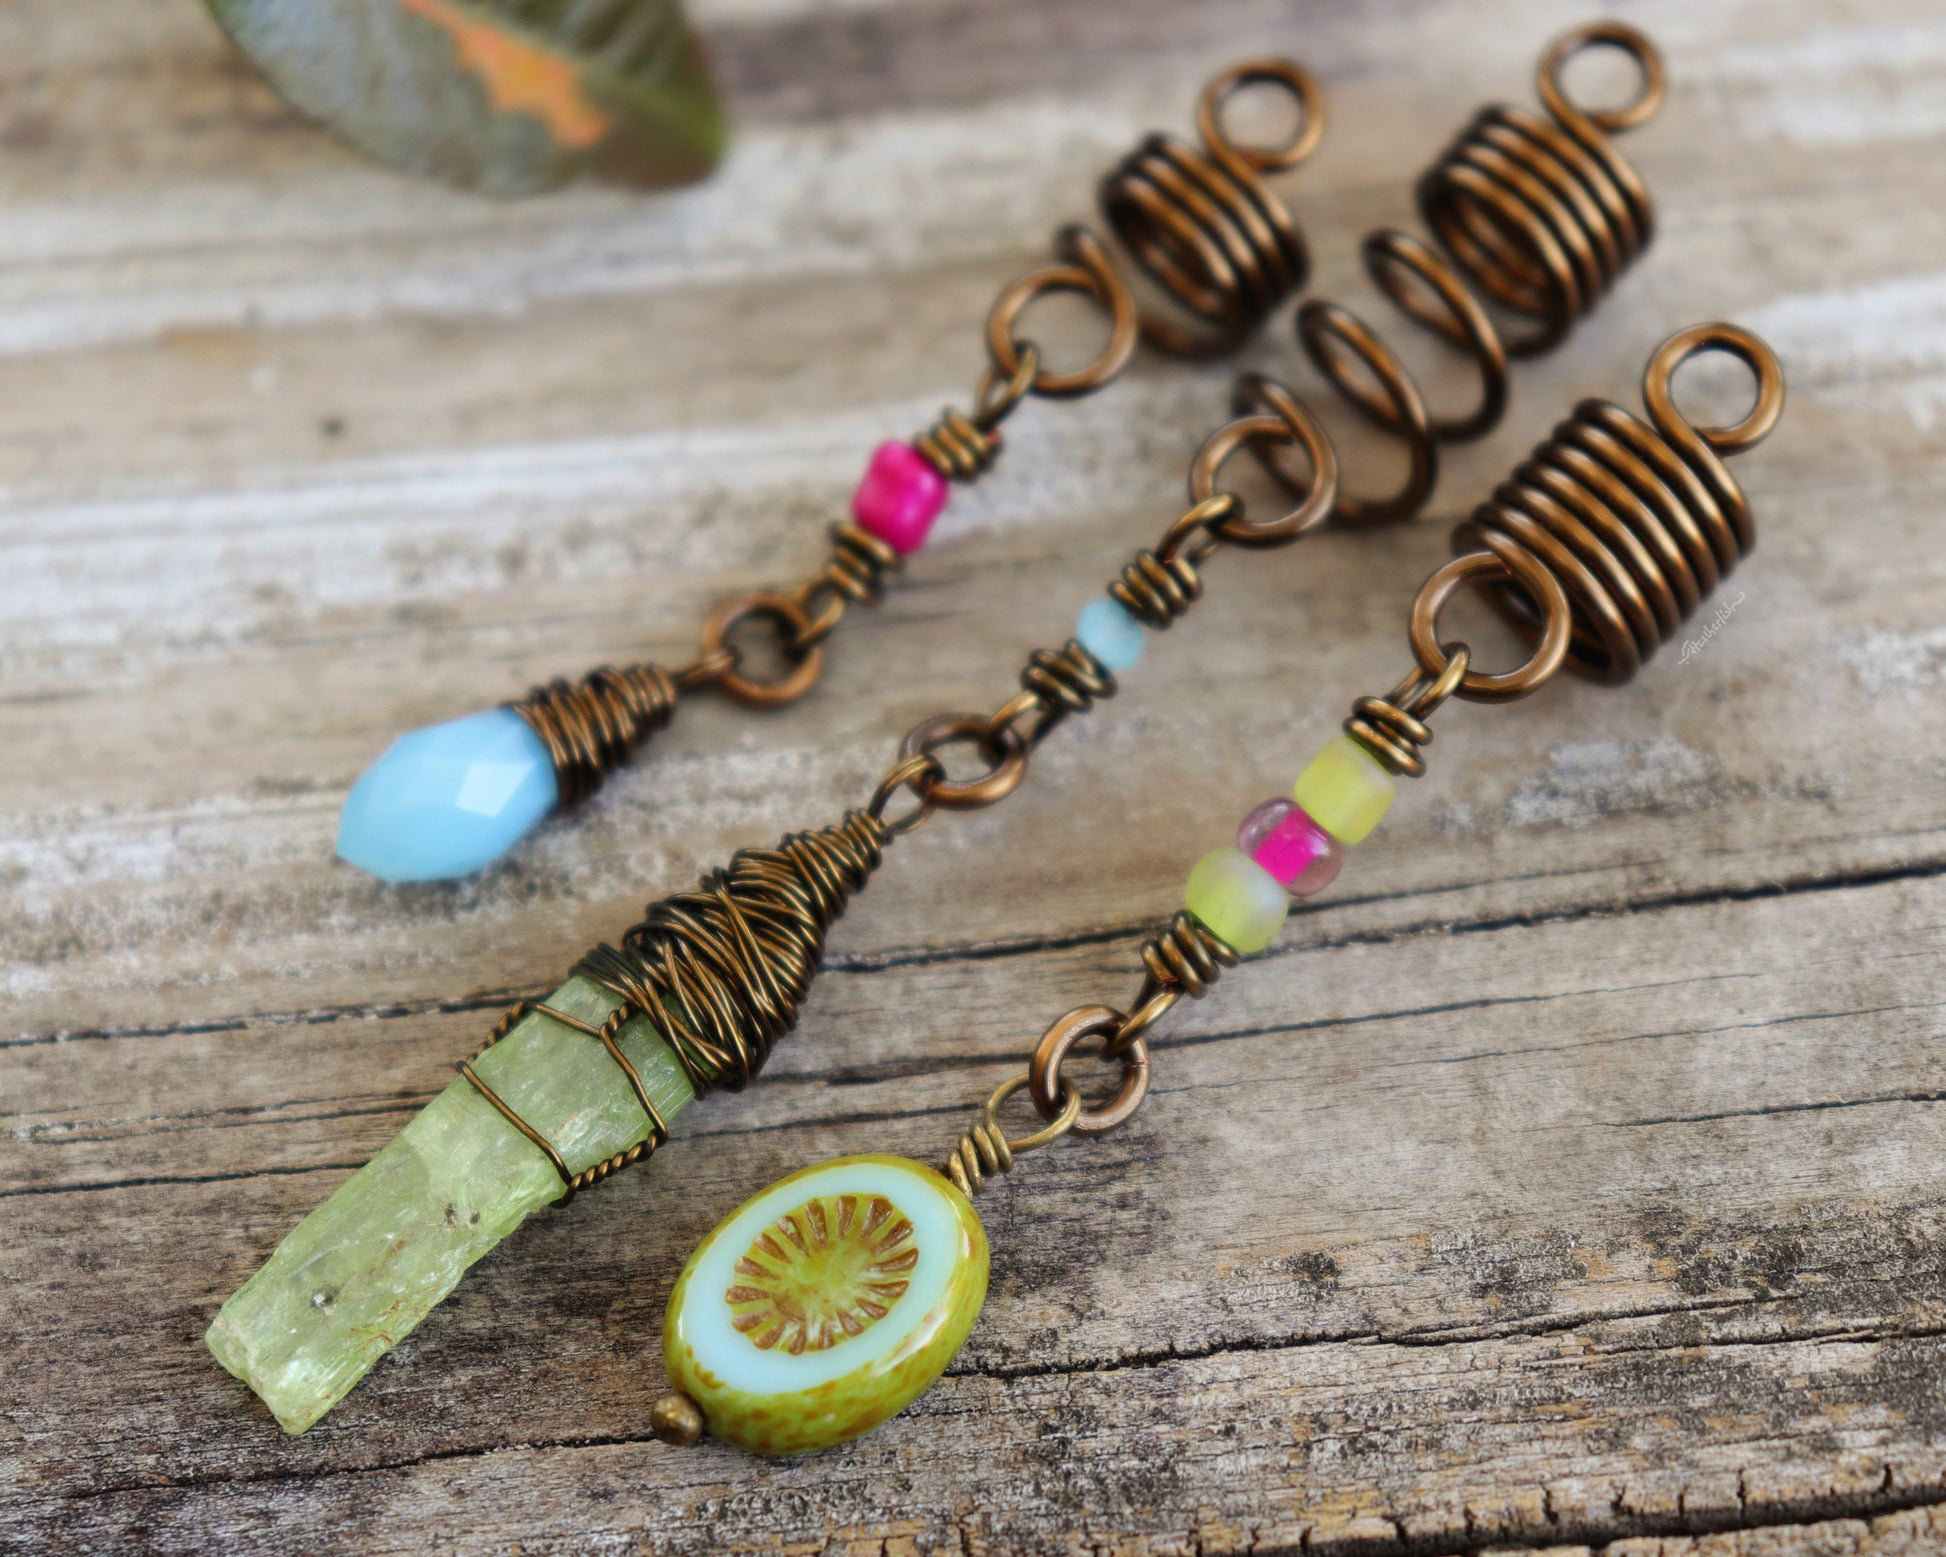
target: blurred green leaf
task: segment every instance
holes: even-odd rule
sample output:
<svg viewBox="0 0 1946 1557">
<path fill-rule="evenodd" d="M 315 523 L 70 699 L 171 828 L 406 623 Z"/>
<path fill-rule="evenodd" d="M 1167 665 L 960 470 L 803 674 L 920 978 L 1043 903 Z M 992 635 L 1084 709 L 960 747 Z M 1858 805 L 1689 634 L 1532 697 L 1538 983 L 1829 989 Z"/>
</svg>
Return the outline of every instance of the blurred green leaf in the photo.
<svg viewBox="0 0 1946 1557">
<path fill-rule="evenodd" d="M 214 15 L 239 47 L 296 108 L 386 164 L 502 196 L 553 187 L 585 169 L 641 186 L 668 185 L 703 177 L 721 157 L 726 130 L 705 62 L 678 0 L 207 0 Z"/>
</svg>

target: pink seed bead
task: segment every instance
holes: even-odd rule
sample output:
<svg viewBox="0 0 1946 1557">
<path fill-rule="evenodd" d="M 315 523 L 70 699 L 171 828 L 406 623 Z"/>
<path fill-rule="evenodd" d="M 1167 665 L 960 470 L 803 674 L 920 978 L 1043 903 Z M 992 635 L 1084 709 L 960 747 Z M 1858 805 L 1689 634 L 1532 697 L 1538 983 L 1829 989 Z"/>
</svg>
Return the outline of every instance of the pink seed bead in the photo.
<svg viewBox="0 0 1946 1557">
<path fill-rule="evenodd" d="M 1290 801 L 1279 799 L 1265 802 L 1250 813 L 1238 831 L 1238 847 L 1296 897 L 1314 894 L 1330 884 L 1337 876 L 1344 860 L 1343 848 L 1303 810 Z"/>
<path fill-rule="evenodd" d="M 853 500 L 853 514 L 860 526 L 906 556 L 920 548 L 947 499 L 946 481 L 924 456 L 907 443 L 889 441 L 877 447 Z"/>
</svg>

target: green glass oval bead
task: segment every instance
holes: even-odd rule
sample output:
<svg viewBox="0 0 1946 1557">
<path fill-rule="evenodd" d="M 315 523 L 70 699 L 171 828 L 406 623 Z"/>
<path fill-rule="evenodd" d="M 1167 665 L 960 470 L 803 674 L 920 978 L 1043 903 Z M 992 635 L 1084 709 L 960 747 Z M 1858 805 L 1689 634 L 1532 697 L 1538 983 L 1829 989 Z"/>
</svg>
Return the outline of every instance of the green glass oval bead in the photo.
<svg viewBox="0 0 1946 1557">
<path fill-rule="evenodd" d="M 1289 898 L 1284 888 L 1271 874 L 1235 847 L 1223 847 L 1206 854 L 1191 871 L 1185 890 L 1185 906 L 1201 923 L 1238 952 L 1248 954 L 1265 948 L 1280 930 L 1289 911 Z"/>
<path fill-rule="evenodd" d="M 869 1155 L 838 1158 L 791 1174 L 746 1202 L 715 1228 L 689 1259 L 672 1294 L 663 1332 L 664 1362 L 672 1384 L 698 1404 L 710 1435 L 751 1452 L 784 1456 L 822 1450 L 868 1432 L 902 1410 L 934 1381 L 962 1345 L 985 1300 L 989 1263 L 988 1239 L 972 1206 L 939 1172 L 906 1158 Z"/>
<path fill-rule="evenodd" d="M 1300 774 L 1291 792 L 1294 802 L 1343 845 L 1355 845 L 1368 836 L 1393 802 L 1395 779 L 1364 747 L 1342 733 L 1328 741 Z"/>
</svg>

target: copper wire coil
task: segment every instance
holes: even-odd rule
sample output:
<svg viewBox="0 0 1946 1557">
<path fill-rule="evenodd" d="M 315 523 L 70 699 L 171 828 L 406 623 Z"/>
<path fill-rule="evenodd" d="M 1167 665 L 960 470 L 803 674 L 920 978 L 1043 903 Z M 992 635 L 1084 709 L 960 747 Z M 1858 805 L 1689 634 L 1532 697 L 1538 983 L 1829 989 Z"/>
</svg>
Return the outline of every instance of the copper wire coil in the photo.
<svg viewBox="0 0 1946 1557">
<path fill-rule="evenodd" d="M 646 1014 L 675 1055 L 698 1096 L 716 1086 L 741 1087 L 760 1069 L 775 1041 L 794 1026 L 799 1005 L 817 971 L 827 930 L 880 863 L 891 834 L 887 824 L 866 811 L 853 810 L 835 827 L 788 835 L 776 848 L 738 850 L 727 866 L 703 877 L 697 889 L 654 902 L 617 947 L 603 945 L 590 952 L 573 970 L 615 993 L 629 1010 Z"/>
<path fill-rule="evenodd" d="M 1238 965 L 1239 955 L 1186 911 L 1179 911 L 1165 929 L 1143 944 L 1140 954 L 1149 981 L 1159 988 L 1174 985 L 1192 997 L 1201 998 L 1220 976 L 1221 970 Z M 1136 1002 L 1139 1009 L 1154 991 L 1145 989 L 1143 997 Z"/>
<path fill-rule="evenodd" d="M 1426 770 L 1420 748 L 1432 742 L 1433 732 L 1427 724 L 1391 700 L 1365 696 L 1355 701 L 1353 714 L 1344 724 L 1344 731 L 1371 752 L 1393 773 L 1413 777 L 1421 776 Z"/>
<path fill-rule="evenodd" d="M 1635 30 L 1613 23 L 1577 29 L 1552 44 L 1537 76 L 1547 117 L 1504 104 L 1484 109 L 1418 183 L 1417 197 L 1423 219 L 1469 277 L 1497 303 L 1534 321 L 1532 332 L 1507 343 L 1510 355 L 1528 355 L 1548 350 L 1594 305 L 1654 236 L 1653 204 L 1638 174 L 1616 152 L 1607 137 L 1642 123 L 1659 108 L 1664 92 L 1662 64 L 1652 44 Z M 1619 110 L 1589 113 L 1568 100 L 1559 74 L 1568 57 L 1595 46 L 1619 49 L 1635 62 L 1643 80 L 1638 97 Z"/>
<path fill-rule="evenodd" d="M 944 478 L 970 481 L 991 467 L 1001 448 L 1001 437 L 997 431 L 982 428 L 964 413 L 948 406 L 936 422 L 915 440 L 916 449 Z"/>
<path fill-rule="evenodd" d="M 1540 63 L 1537 82 L 1547 116 L 1505 105 L 1484 109 L 1418 181 L 1417 202 L 1440 247 L 1393 228 L 1372 233 L 1361 250 L 1373 283 L 1411 320 L 1474 362 L 1481 382 L 1477 400 L 1464 411 L 1437 415 L 1393 348 L 1355 313 L 1335 303 L 1314 299 L 1297 310 L 1296 331 L 1308 359 L 1358 413 L 1404 443 L 1409 469 L 1397 489 L 1379 496 L 1341 494 L 1334 516 L 1352 524 L 1406 519 L 1421 512 L 1437 481 L 1439 444 L 1479 438 L 1499 423 L 1506 406 L 1509 359 L 1543 352 L 1560 342 L 1648 244 L 1653 232 L 1652 204 L 1640 178 L 1615 151 L 1606 137 L 1647 120 L 1663 101 L 1664 79 L 1660 54 L 1645 36 L 1617 22 L 1577 28 L 1554 41 Z M 1569 58 L 1596 47 L 1618 50 L 1635 63 L 1642 82 L 1637 96 L 1618 110 L 1584 111 L 1567 97 L 1560 75 Z M 1509 340 L 1488 311 L 1487 300 L 1532 322 L 1531 328 Z M 1262 391 L 1238 385 L 1238 410 L 1258 409 Z"/>
<path fill-rule="evenodd" d="M 1147 549 L 1139 551 L 1109 588 L 1109 595 L 1141 622 L 1156 630 L 1166 629 L 1201 596 L 1203 587 L 1199 572 L 1191 557 L 1180 553 L 1164 558 Z"/>
<path fill-rule="evenodd" d="M 1290 61 L 1265 59 L 1241 62 L 1207 83 L 1198 105 L 1199 147 L 1160 133 L 1149 137 L 1103 179 L 1099 198 L 1104 217 L 1139 268 L 1194 322 L 1191 327 L 1145 309 L 1141 322 L 1143 336 L 1163 350 L 1189 356 L 1218 355 L 1242 343 L 1309 275 L 1309 254 L 1295 218 L 1264 176 L 1296 166 L 1313 152 L 1323 131 L 1322 96 L 1309 74 Z M 1266 148 L 1239 146 L 1224 130 L 1220 115 L 1229 98 L 1252 85 L 1271 85 L 1289 94 L 1298 109 L 1298 125 L 1284 145 Z"/>
<path fill-rule="evenodd" d="M 882 597 L 888 578 L 902 567 L 904 561 L 890 545 L 850 521 L 839 521 L 828 528 L 834 549 L 821 577 L 853 602 L 863 604 L 873 603 Z"/>
<path fill-rule="evenodd" d="M 1422 751 L 1435 737 L 1425 719 L 1458 690 L 1470 668 L 1471 650 L 1464 644 L 1447 645 L 1448 662 L 1436 677 L 1417 669 L 1382 698 L 1362 697 L 1355 702 L 1352 715 L 1345 721 L 1342 729 L 1394 774 L 1416 778 L 1426 771 Z"/>
<path fill-rule="evenodd" d="M 1503 617 L 1530 641 L 1557 640 L 1559 655 L 1536 654 L 1521 671 L 1493 675 L 1468 670 L 1457 682 L 1457 696 L 1495 702 L 1525 694 L 1559 663 L 1600 682 L 1623 683 L 1681 624 L 1755 542 L 1750 504 L 1723 459 L 1764 439 L 1776 424 L 1784 404 L 1784 374 L 1772 350 L 1754 334 L 1727 324 L 1700 324 L 1680 331 L 1656 350 L 1642 380 L 1647 421 L 1608 401 L 1586 399 L 1452 535 L 1456 557 L 1428 581 L 1413 609 L 1410 636 L 1420 668 L 1427 675 L 1442 674 L 1451 664 L 1437 637 L 1437 611 L 1455 587 L 1471 578 Z M 1749 367 L 1756 382 L 1753 407 L 1738 423 L 1699 427 L 1675 403 L 1671 380 L 1686 361 L 1709 352 L 1726 352 Z"/>
<path fill-rule="evenodd" d="M 620 668 L 601 666 L 573 684 L 561 678 L 532 690 L 524 698 L 505 705 L 520 716 L 547 746 L 557 777 L 560 804 L 567 805 L 584 798 L 648 736 L 669 722 L 680 693 L 675 676 L 659 665 L 646 663 Z"/>
<path fill-rule="evenodd" d="M 964 1133 L 942 1170 L 960 1192 L 970 1199 L 978 1194 L 988 1177 L 1001 1175 L 1012 1171 L 1014 1158 L 1003 1129 L 997 1124 L 980 1119 Z"/>
<path fill-rule="evenodd" d="M 1096 701 L 1114 696 L 1118 686 L 1111 672 L 1076 640 L 1071 640 L 1058 651 L 1039 648 L 1032 651 L 1019 679 L 1022 690 L 1035 694 L 1048 714 L 1034 736 L 1038 739 L 1057 717 L 1088 711 Z"/>
</svg>

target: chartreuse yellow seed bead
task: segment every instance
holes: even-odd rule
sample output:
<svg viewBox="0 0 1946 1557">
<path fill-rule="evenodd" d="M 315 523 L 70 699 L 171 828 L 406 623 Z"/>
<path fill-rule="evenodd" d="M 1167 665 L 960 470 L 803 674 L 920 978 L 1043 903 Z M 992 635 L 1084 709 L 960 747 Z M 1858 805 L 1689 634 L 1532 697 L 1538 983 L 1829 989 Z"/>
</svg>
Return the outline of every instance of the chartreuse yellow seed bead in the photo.
<svg viewBox="0 0 1946 1557">
<path fill-rule="evenodd" d="M 897 1156 L 841 1157 L 790 1175 L 743 1204 L 710 1234 L 685 1266 L 669 1303 L 663 1336 L 664 1362 L 672 1384 L 699 1410 L 702 1423 L 715 1438 L 761 1455 L 788 1455 L 824 1449 L 869 1431 L 904 1408 L 935 1380 L 961 1346 L 982 1306 L 988 1283 L 989 1251 L 984 1229 L 970 1203 L 936 1170 Z M 656 1424 L 672 1441 L 693 1441 L 694 1420 Z M 679 1398 L 663 1414 L 673 1417 L 688 1410 Z"/>
<path fill-rule="evenodd" d="M 1191 871 L 1185 890 L 1185 906 L 1203 925 L 1238 952 L 1251 953 L 1265 948 L 1280 930 L 1289 911 L 1289 898 L 1283 886 L 1267 871 L 1235 847 L 1223 847 L 1206 854 Z"/>
<path fill-rule="evenodd" d="M 1292 794 L 1294 802 L 1343 845 L 1355 845 L 1368 836 L 1389 808 L 1395 793 L 1395 779 L 1369 752 L 1348 736 L 1340 735 L 1328 741 L 1297 778 Z"/>
</svg>

